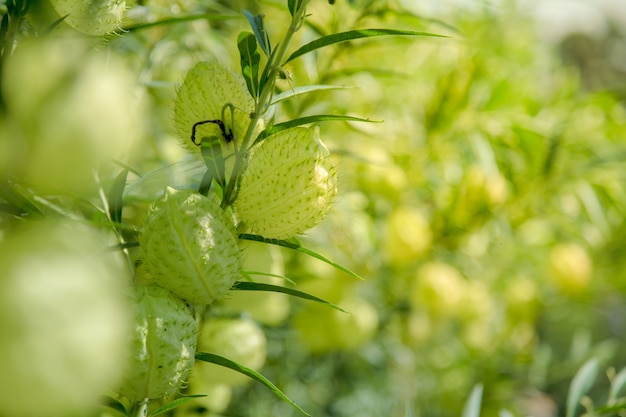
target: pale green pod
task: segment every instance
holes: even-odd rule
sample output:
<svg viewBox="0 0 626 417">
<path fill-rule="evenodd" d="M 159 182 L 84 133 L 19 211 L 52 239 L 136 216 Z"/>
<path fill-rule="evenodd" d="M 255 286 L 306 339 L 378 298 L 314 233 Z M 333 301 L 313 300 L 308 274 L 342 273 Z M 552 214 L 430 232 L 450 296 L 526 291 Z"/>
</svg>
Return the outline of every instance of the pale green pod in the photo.
<svg viewBox="0 0 626 417">
<path fill-rule="evenodd" d="M 235 211 L 246 232 L 263 236 L 267 238 L 286 239 L 305 232 L 317 224 L 330 209 L 336 193 L 336 173 L 329 160 L 329 152 L 322 142 L 318 139 L 312 129 L 297 127 L 282 131 L 265 139 L 252 151 L 246 170 L 242 175 L 238 196 L 234 204 Z"/>
<path fill-rule="evenodd" d="M 209 304 L 223 297 L 240 277 L 241 265 L 240 251 L 232 220 L 215 199 L 208 198 L 192 190 L 178 190 L 168 187 L 163 197 L 154 206 L 149 215 L 141 233 L 140 240 L 144 264 L 156 282 L 191 304 Z"/>
<path fill-rule="evenodd" d="M 65 17 L 63 22 L 77 30 L 88 35 L 99 36 L 119 29 L 126 7 L 126 0 L 49 0 L 50 3 L 61 17 Z"/>
<path fill-rule="evenodd" d="M 167 290 L 156 286 L 141 286 L 136 288 L 134 303 L 135 311 L 134 330 L 132 339 L 131 358 L 121 385 L 117 392 L 135 403 L 148 399 L 159 399 L 174 394 L 186 381 L 189 371 L 193 366 L 197 340 L 197 326 L 191 311 L 187 304 Z"/>
</svg>

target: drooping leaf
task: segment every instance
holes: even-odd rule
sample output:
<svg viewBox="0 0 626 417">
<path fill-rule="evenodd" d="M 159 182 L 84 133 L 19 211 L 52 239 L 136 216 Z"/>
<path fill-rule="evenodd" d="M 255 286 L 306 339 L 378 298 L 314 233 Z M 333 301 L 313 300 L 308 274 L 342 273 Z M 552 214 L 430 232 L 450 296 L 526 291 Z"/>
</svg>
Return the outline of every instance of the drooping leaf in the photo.
<svg viewBox="0 0 626 417">
<path fill-rule="evenodd" d="M 202 352 L 197 352 L 195 358 L 198 360 L 216 364 L 222 366 L 229 368 L 245 375 L 259 382 L 267 387 L 279 397 L 288 403 L 293 407 L 308 417 L 310 415 L 307 413 L 290 399 L 278 388 L 269 380 L 259 373 L 234 361 L 221 356 L 210 353 Z"/>
<path fill-rule="evenodd" d="M 254 282 L 246 282 L 238 281 L 233 285 L 232 290 L 255 291 L 265 291 L 282 293 L 308 300 L 320 303 L 340 311 L 347 312 L 336 305 L 324 300 L 307 293 L 290 288 L 276 285 Z"/>
<path fill-rule="evenodd" d="M 165 413 L 179 407 L 187 402 L 199 397 L 206 397 L 206 394 L 195 394 L 193 395 L 186 395 L 182 397 L 176 399 L 162 406 L 150 413 L 148 417 L 154 417 L 161 414 Z"/>
<path fill-rule="evenodd" d="M 288 99 L 302 95 L 318 91 L 330 90 L 337 89 L 342 89 L 353 88 L 346 86 L 324 85 L 308 85 L 310 86 L 305 86 L 293 88 L 289 90 L 274 96 L 273 100 L 271 104 L 275 104 Z"/>
<path fill-rule="evenodd" d="M 596 378 L 599 368 L 599 362 L 596 358 L 592 358 L 585 363 L 578 371 L 572 380 L 569 390 L 566 403 L 566 417 L 574 417 L 579 404 L 582 398 L 591 388 Z"/>
<path fill-rule="evenodd" d="M 381 36 L 397 35 L 408 36 L 417 36 L 434 37 L 447 38 L 448 36 L 425 32 L 403 30 L 387 29 L 367 29 L 353 30 L 324 36 L 304 45 L 291 54 L 284 63 L 285 64 L 305 54 L 326 46 L 357 39 Z"/>
<path fill-rule="evenodd" d="M 466 402 L 464 406 L 462 417 L 479 417 L 480 415 L 481 406 L 483 391 L 483 384 L 476 384 L 473 388 L 471 393 Z"/>
<path fill-rule="evenodd" d="M 127 178 L 128 170 L 123 170 L 115 178 L 107 196 L 109 215 L 112 222 L 118 224 L 122 222 L 123 196 Z"/>
<path fill-rule="evenodd" d="M 283 280 L 292 285 L 296 285 L 295 281 L 292 280 L 284 276 L 267 272 L 259 271 L 255 271 L 243 270 L 242 273 L 243 274 L 248 277 L 250 281 L 254 281 L 249 277 L 252 275 L 258 275 L 272 277 L 279 278 Z"/>
<path fill-rule="evenodd" d="M 239 239 L 248 240 L 266 243 L 284 247 L 300 252 L 306 255 L 310 256 L 330 265 L 339 270 L 358 279 L 363 280 L 358 274 L 347 268 L 337 263 L 332 261 L 320 254 L 304 247 L 294 238 L 288 240 L 272 239 L 263 237 L 258 235 L 248 234 L 239 234 Z"/>
<path fill-rule="evenodd" d="M 283 130 L 303 125 L 325 121 L 350 121 L 374 123 L 380 123 L 383 121 L 340 115 L 313 115 L 311 116 L 307 116 L 274 125 L 266 129 L 259 134 L 255 140 L 255 144 L 260 142 L 266 138 Z"/>
<path fill-rule="evenodd" d="M 263 15 L 254 15 L 246 10 L 243 11 L 247 19 L 256 38 L 259 45 L 266 56 L 270 56 L 272 50 L 269 37 L 264 27 L 263 19 Z"/>
<path fill-rule="evenodd" d="M 260 59 L 260 55 L 257 49 L 257 42 L 254 34 L 247 32 L 243 32 L 238 36 L 237 43 L 240 54 L 240 58 L 242 73 L 246 82 L 248 90 L 253 98 L 257 97 L 259 93 L 259 81 Z"/>
</svg>

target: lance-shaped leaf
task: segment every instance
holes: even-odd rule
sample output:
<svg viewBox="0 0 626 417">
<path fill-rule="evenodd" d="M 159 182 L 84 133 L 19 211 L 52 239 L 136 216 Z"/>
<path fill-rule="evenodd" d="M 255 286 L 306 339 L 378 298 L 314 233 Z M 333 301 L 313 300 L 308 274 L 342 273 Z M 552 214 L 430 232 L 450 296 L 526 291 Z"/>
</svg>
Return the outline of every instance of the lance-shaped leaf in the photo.
<svg viewBox="0 0 626 417">
<path fill-rule="evenodd" d="M 308 417 L 310 415 L 307 413 L 290 399 L 277 387 L 269 380 L 259 373 L 253 370 L 227 358 L 214 354 L 203 352 L 197 352 L 195 356 L 196 360 L 212 363 L 229 368 L 247 376 L 259 382 L 267 387 L 279 397 L 288 403 L 293 407 Z"/>
<path fill-rule="evenodd" d="M 342 89 L 353 88 L 346 86 L 324 85 L 308 85 L 310 86 L 305 86 L 293 88 L 289 89 L 289 90 L 274 96 L 271 104 L 275 104 L 280 102 L 297 96 L 314 92 L 319 91 L 338 89 Z"/>
<path fill-rule="evenodd" d="M 308 300 L 320 303 L 340 311 L 347 312 L 336 305 L 307 293 L 290 288 L 277 285 L 255 282 L 249 282 L 237 281 L 231 289 L 233 290 L 254 291 L 264 291 L 277 292 L 286 294 Z"/>
<path fill-rule="evenodd" d="M 291 120 L 271 126 L 260 133 L 255 140 L 255 144 L 260 142 L 268 137 L 284 130 L 303 125 L 325 121 L 344 121 L 348 122 L 353 121 L 357 122 L 380 123 L 383 121 L 356 117 L 339 115 L 314 115 L 308 116 Z"/>
<path fill-rule="evenodd" d="M 439 37 L 444 38 L 448 36 L 424 32 L 389 29 L 362 29 L 360 30 L 355 30 L 324 36 L 304 45 L 290 55 L 284 63 L 285 64 L 309 52 L 334 44 L 362 38 L 393 35 L 416 36 Z"/>
<path fill-rule="evenodd" d="M 269 37 L 264 27 L 263 19 L 263 15 L 254 15 L 246 10 L 243 11 L 247 19 L 257 40 L 257 41 L 265 55 L 267 56 L 271 55 L 272 50 Z"/>
<path fill-rule="evenodd" d="M 266 237 L 250 234 L 239 234 L 239 239 L 248 240 L 266 243 L 284 247 L 297 251 L 317 259 L 341 271 L 358 279 L 363 280 L 363 278 L 351 270 L 335 262 L 312 250 L 303 247 L 297 239 L 293 238 L 287 240 L 264 238 Z"/>
<path fill-rule="evenodd" d="M 259 81 L 260 55 L 257 49 L 257 42 L 254 34 L 247 32 L 243 32 L 238 36 L 237 43 L 240 54 L 242 74 L 244 77 L 248 90 L 253 98 L 257 97 L 259 93 Z"/>
</svg>

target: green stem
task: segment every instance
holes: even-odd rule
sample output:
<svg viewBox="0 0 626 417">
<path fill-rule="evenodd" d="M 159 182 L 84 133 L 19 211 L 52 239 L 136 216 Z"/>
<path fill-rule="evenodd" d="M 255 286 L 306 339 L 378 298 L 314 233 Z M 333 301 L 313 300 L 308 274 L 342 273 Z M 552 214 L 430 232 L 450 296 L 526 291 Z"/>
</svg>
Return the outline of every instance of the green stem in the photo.
<svg viewBox="0 0 626 417">
<path fill-rule="evenodd" d="M 253 135 L 260 121 L 267 111 L 271 102 L 274 90 L 274 81 L 283 60 L 286 54 L 287 49 L 295 33 L 301 28 L 306 12 L 306 7 L 309 0 L 303 0 L 298 9 L 293 15 L 291 23 L 284 36 L 282 42 L 279 43 L 275 52 L 270 58 L 266 65 L 267 68 L 268 80 L 265 84 L 261 93 L 256 101 L 254 112 L 251 116 L 251 120 L 245 133 L 239 153 L 237 153 L 232 172 L 225 191 L 222 203 L 223 208 L 232 204 L 236 197 L 236 189 L 243 166 L 245 155 L 253 139 Z"/>
</svg>

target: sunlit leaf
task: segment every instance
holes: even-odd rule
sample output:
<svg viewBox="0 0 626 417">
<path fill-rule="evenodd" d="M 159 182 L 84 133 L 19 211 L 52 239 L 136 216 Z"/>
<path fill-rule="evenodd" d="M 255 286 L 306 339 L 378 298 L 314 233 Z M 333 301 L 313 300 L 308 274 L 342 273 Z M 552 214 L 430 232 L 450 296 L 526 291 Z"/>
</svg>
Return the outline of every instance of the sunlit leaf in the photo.
<svg viewBox="0 0 626 417">
<path fill-rule="evenodd" d="M 337 269 L 360 280 L 364 279 L 356 273 L 345 267 L 344 267 L 337 263 L 332 261 L 320 254 L 304 247 L 294 238 L 289 240 L 271 239 L 256 235 L 248 234 L 239 234 L 239 239 L 248 240 L 266 243 L 284 247 L 295 250 L 302 253 L 317 259 L 332 266 Z"/>
<path fill-rule="evenodd" d="M 322 37 L 315 40 L 304 45 L 291 54 L 286 60 L 285 64 L 305 54 L 326 46 L 357 39 L 392 35 L 415 36 L 436 37 L 445 38 L 448 36 L 424 32 L 389 29 L 362 29 L 338 33 Z"/>
<path fill-rule="evenodd" d="M 240 58 L 242 73 L 246 82 L 247 87 L 252 97 L 256 98 L 259 93 L 259 81 L 260 59 L 260 55 L 257 49 L 257 42 L 254 34 L 247 32 L 243 32 L 238 36 L 237 43 L 240 54 Z"/>
<path fill-rule="evenodd" d="M 301 95 L 319 91 L 338 89 L 346 89 L 351 87 L 344 86 L 326 85 L 311 85 L 293 88 L 277 95 L 273 99 L 272 104 L 275 104 L 285 100 L 293 98 Z"/>
<path fill-rule="evenodd" d="M 380 123 L 383 121 L 340 115 L 314 115 L 295 119 L 274 125 L 266 129 L 257 136 L 255 143 L 258 143 L 270 136 L 284 130 L 303 125 L 325 121 L 336 121 L 357 122 Z"/>
<path fill-rule="evenodd" d="M 480 417 L 481 406 L 483 391 L 483 384 L 478 384 L 474 386 L 474 387 L 464 406 L 462 417 Z"/>
<path fill-rule="evenodd" d="M 343 312 L 346 312 L 338 306 L 329 302 L 304 292 L 281 286 L 263 283 L 253 282 L 242 282 L 240 281 L 235 283 L 232 288 L 233 290 L 254 291 L 265 291 L 282 293 L 323 304 Z"/>
</svg>

